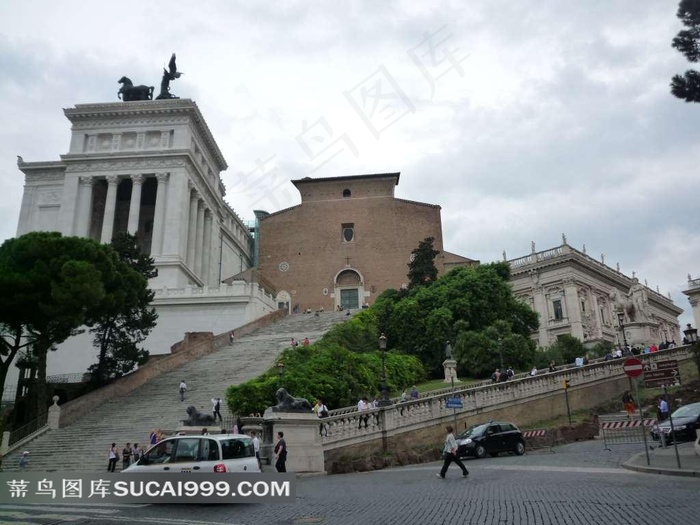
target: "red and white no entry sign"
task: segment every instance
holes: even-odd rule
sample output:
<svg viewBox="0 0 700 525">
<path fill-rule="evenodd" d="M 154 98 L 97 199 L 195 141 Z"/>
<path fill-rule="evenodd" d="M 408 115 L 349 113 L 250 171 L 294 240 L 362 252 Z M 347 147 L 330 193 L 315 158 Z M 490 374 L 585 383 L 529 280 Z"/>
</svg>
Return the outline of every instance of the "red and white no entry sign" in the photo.
<svg viewBox="0 0 700 525">
<path fill-rule="evenodd" d="M 630 377 L 636 377 L 640 376 L 643 372 L 643 365 L 640 359 L 634 358 L 628 358 L 623 365 L 623 369 L 626 375 Z"/>
</svg>

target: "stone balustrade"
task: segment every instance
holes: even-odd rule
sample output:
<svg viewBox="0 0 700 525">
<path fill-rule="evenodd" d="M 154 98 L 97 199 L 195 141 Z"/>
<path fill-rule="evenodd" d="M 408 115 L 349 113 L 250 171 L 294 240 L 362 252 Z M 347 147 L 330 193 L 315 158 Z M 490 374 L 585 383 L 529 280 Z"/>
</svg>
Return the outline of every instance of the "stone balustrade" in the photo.
<svg viewBox="0 0 700 525">
<path fill-rule="evenodd" d="M 418 399 L 392 405 L 386 408 L 378 408 L 359 413 L 355 407 L 348 407 L 332 411 L 329 417 L 322 420 L 326 430 L 320 440 L 324 450 L 331 450 L 413 430 L 432 422 L 449 421 L 454 411 L 446 407 L 447 397 L 457 397 L 462 400 L 463 408 L 456 411 L 460 417 L 520 402 L 528 401 L 561 392 L 563 379 L 567 378 L 571 389 L 625 377 L 622 367 L 626 359 L 615 359 L 538 375 L 518 378 L 502 383 L 494 383 L 480 386 L 456 387 L 454 391 L 434 393 Z M 677 348 L 639 356 L 644 363 L 674 359 L 680 361 L 693 358 L 689 345 Z"/>
</svg>

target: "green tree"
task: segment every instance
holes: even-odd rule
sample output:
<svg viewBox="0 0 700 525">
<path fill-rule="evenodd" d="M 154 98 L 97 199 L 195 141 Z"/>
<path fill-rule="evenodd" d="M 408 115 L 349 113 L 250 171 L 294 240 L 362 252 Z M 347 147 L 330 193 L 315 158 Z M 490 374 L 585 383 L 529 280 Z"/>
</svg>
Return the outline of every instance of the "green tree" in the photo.
<svg viewBox="0 0 700 525">
<path fill-rule="evenodd" d="M 80 326 L 89 323 L 92 312 L 96 311 L 106 295 L 103 276 L 112 274 L 119 261 L 113 250 L 92 240 L 73 237 L 62 237 L 59 233 L 34 232 L 4 242 L 0 248 L 0 295 L 3 299 L 0 303 L 0 323 L 3 327 L 3 353 L 14 356 L 23 346 L 37 367 L 37 382 L 33 412 L 37 416 L 47 412 L 46 396 L 46 365 L 48 351 L 78 332 Z"/>
<path fill-rule="evenodd" d="M 377 315 L 379 325 L 397 350 L 418 356 L 432 375 L 439 375 L 442 369 L 441 363 L 444 359 L 444 348 L 446 340 L 455 341 L 461 332 L 481 333 L 497 321 L 504 321 L 510 333 L 519 335 L 527 339 L 533 331 L 537 329 L 539 323 L 537 314 L 526 305 L 513 297 L 509 279 L 509 268 L 507 263 L 494 263 L 471 267 L 456 268 L 429 285 L 414 288 L 403 298 L 394 294 L 383 294 L 378 300 L 376 305 L 380 311 Z M 507 336 L 503 331 L 501 338 Z"/>
<path fill-rule="evenodd" d="M 535 343 L 529 336 L 513 333 L 511 326 L 507 321 L 498 320 L 482 331 L 466 331 L 459 333 L 454 347 L 456 360 L 466 373 L 472 376 L 485 378 L 489 377 L 497 368 L 503 370 L 510 366 L 516 369 L 528 369 L 535 359 L 536 353 Z"/>
<path fill-rule="evenodd" d="M 120 264 L 110 283 L 110 300 L 101 301 L 102 310 L 96 315 L 95 325 L 90 331 L 94 337 L 93 344 L 99 350 L 97 363 L 89 367 L 94 383 L 101 385 L 114 378 L 120 377 L 132 371 L 136 365 L 142 365 L 148 360 L 149 352 L 138 345 L 144 341 L 156 324 L 157 314 L 150 304 L 154 297 L 154 292 L 148 288 L 148 279 L 158 276 L 153 259 L 141 252 L 137 237 L 126 233 L 118 233 L 113 239 L 111 245 L 119 257 Z"/>
<path fill-rule="evenodd" d="M 685 29 L 681 30 L 673 40 L 672 46 L 685 56 L 690 62 L 695 63 L 700 60 L 700 0 L 681 0 L 678 7 L 677 16 L 681 21 Z M 688 70 L 682 75 L 674 75 L 671 82 L 671 91 L 673 95 L 688 102 L 700 102 L 700 73 L 695 70 Z"/>
<path fill-rule="evenodd" d="M 407 276 L 409 280 L 409 289 L 429 284 L 433 282 L 437 279 L 438 271 L 434 262 L 435 258 L 440 252 L 434 249 L 434 237 L 428 237 L 419 243 L 418 247 L 412 251 L 411 261 L 408 265 L 409 269 Z"/>
</svg>

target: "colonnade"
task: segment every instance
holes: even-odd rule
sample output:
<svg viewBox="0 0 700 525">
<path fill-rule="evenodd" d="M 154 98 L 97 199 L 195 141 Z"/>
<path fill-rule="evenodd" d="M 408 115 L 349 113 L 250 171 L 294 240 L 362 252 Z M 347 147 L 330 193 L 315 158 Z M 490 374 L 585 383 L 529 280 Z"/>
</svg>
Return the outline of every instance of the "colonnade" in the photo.
<svg viewBox="0 0 700 525">
<path fill-rule="evenodd" d="M 96 181 L 107 180 L 107 189 L 102 220 L 102 226 L 98 241 L 105 243 L 112 242 L 117 206 L 117 191 L 119 183 L 127 177 L 131 178 L 132 188 L 129 206 L 127 231 L 131 234 L 138 232 L 140 221 L 142 187 L 148 178 L 155 177 L 157 184 L 150 251 L 151 257 L 169 257 L 176 256 L 205 284 L 213 284 L 218 281 L 216 267 L 218 260 L 216 256 L 221 248 L 216 232 L 220 231 L 220 223 L 216 219 L 216 215 L 197 191 L 193 183 L 187 179 L 187 187 L 183 183 L 186 178 L 173 178 L 173 174 L 165 172 L 152 174 L 133 174 L 126 176 L 111 175 L 105 176 L 81 176 L 74 232 L 77 236 L 90 237 L 93 212 L 93 188 Z M 166 214 L 166 207 L 170 209 Z"/>
</svg>

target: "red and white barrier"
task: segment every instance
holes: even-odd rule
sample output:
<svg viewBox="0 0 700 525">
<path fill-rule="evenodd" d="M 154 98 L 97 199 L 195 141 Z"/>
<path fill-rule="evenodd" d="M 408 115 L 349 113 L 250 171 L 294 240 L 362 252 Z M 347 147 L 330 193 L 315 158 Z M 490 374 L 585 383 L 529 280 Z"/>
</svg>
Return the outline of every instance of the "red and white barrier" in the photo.
<svg viewBox="0 0 700 525">
<path fill-rule="evenodd" d="M 528 431 L 522 432 L 523 436 L 523 437 L 527 438 L 536 437 L 543 437 L 547 431 L 543 430 L 535 430 L 533 431 Z"/>
<path fill-rule="evenodd" d="M 625 420 L 623 421 L 601 422 L 600 428 L 608 430 L 615 430 L 638 427 L 642 426 L 642 421 L 638 420 Z M 644 419 L 643 421 L 644 427 L 649 427 L 655 425 L 658 421 L 655 419 Z"/>
</svg>

